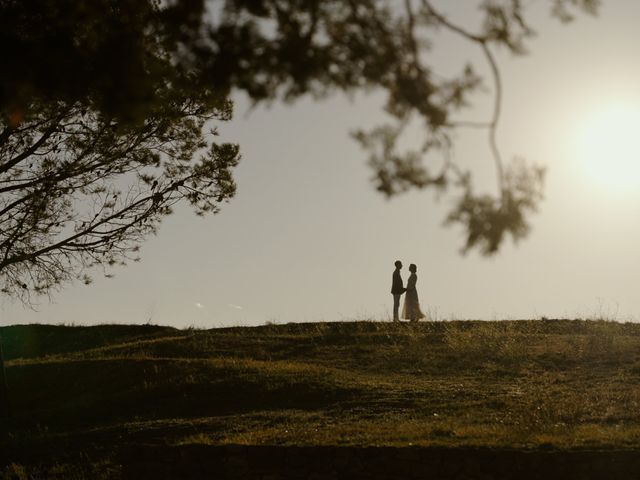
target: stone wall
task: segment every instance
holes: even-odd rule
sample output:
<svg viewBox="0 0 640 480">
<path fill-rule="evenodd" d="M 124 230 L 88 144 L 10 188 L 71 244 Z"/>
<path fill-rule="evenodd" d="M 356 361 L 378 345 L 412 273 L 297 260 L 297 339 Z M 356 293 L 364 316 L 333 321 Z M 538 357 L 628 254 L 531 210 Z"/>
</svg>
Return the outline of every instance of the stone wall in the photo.
<svg viewBox="0 0 640 480">
<path fill-rule="evenodd" d="M 373 480 L 424 479 L 453 480 L 538 479 L 589 480 L 593 479 L 622 480 L 640 479 L 640 451 L 550 451 L 540 450 L 530 451 L 463 448 L 451 449 L 444 448 L 340 447 L 215 446 L 186 445 L 177 447 L 139 446 L 122 450 L 123 479 L 215 479 L 244 480 L 249 479 L 272 480 L 340 480 L 369 479 Z"/>
</svg>

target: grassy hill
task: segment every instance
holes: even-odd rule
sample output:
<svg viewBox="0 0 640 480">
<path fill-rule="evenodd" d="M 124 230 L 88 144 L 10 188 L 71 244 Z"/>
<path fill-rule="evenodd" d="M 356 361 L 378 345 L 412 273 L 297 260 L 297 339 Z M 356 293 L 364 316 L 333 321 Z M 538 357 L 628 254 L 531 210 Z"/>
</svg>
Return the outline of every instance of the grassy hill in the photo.
<svg viewBox="0 0 640 480">
<path fill-rule="evenodd" d="M 12 419 L 0 421 L 0 477 L 11 478 L 47 477 L 72 478 L 80 458 L 86 459 L 84 468 L 116 472 L 115 456 L 118 449 L 127 444 L 180 444 L 191 443 L 267 445 L 368 445 L 479 446 L 519 448 L 640 448 L 640 325 L 597 321 L 538 320 L 486 322 L 481 321 L 427 322 L 418 324 L 369 322 L 269 325 L 260 327 L 205 330 L 179 330 L 167 327 L 106 325 L 90 327 L 30 325 L 1 328 L 13 413 Z"/>
</svg>

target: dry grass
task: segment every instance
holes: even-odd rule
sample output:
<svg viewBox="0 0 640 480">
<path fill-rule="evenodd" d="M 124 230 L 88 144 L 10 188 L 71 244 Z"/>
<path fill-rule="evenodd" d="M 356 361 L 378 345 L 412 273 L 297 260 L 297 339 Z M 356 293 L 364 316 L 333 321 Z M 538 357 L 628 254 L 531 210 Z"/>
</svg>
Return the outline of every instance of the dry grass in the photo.
<svg viewBox="0 0 640 480">
<path fill-rule="evenodd" d="M 40 327 L 14 327 L 12 332 L 1 331 L 5 342 L 12 339 L 7 370 L 15 416 L 0 425 L 0 458 L 17 479 L 22 464 L 31 462 L 41 452 L 55 450 L 59 464 L 65 466 L 65 451 L 92 451 L 95 458 L 106 458 L 113 454 L 115 438 L 119 444 L 142 442 L 233 444 L 486 446 L 530 448 L 638 448 L 640 437 L 640 325 L 598 321 L 564 321 L 542 320 L 491 322 L 427 322 L 413 325 L 370 322 L 275 325 L 202 331 L 136 327 Z M 64 349 L 54 340 L 63 338 Z M 46 332 L 46 341 L 37 338 Z"/>
</svg>

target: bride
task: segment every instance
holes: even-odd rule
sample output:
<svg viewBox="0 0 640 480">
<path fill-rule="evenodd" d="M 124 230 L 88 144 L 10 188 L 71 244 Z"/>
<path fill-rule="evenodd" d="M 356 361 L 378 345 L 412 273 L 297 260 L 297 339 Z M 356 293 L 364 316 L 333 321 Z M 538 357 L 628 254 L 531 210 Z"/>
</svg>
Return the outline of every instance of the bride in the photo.
<svg viewBox="0 0 640 480">
<path fill-rule="evenodd" d="M 416 264 L 412 264 L 408 267 L 411 274 L 408 279 L 407 286 L 402 314 L 402 318 L 413 321 L 417 321 L 425 316 L 420 309 L 419 301 L 416 287 L 417 279 L 416 273 L 417 269 Z"/>
</svg>

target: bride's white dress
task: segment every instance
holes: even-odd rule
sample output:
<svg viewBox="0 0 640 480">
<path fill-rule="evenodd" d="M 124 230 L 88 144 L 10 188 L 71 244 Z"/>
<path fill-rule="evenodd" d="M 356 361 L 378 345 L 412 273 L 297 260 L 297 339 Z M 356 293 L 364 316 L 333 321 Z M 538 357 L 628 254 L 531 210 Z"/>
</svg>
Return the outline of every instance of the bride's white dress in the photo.
<svg viewBox="0 0 640 480">
<path fill-rule="evenodd" d="M 414 321 L 416 321 L 425 317 L 420 308 L 418 296 L 416 288 L 417 278 L 417 274 L 413 273 L 408 277 L 407 290 L 405 294 L 404 304 L 402 314 L 402 318 Z"/>
</svg>

